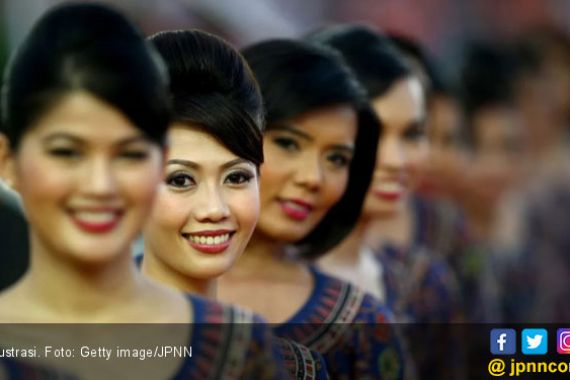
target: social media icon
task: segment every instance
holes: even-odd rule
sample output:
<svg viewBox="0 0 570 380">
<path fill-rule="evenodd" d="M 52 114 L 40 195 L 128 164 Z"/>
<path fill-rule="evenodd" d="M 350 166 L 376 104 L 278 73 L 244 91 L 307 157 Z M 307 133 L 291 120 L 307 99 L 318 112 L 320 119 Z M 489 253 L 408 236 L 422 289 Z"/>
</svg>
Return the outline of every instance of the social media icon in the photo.
<svg viewBox="0 0 570 380">
<path fill-rule="evenodd" d="M 497 355 L 511 355 L 516 353 L 516 333 L 514 329 L 492 329 L 490 336 L 490 350 L 492 354 Z"/>
<path fill-rule="evenodd" d="M 548 341 L 548 332 L 544 329 L 523 329 L 521 337 L 521 346 L 523 354 L 528 355 L 542 355 L 547 353 Z"/>
<path fill-rule="evenodd" d="M 570 354 L 570 329 L 568 328 L 559 328 L 557 331 L 557 352 L 560 354 Z"/>
</svg>

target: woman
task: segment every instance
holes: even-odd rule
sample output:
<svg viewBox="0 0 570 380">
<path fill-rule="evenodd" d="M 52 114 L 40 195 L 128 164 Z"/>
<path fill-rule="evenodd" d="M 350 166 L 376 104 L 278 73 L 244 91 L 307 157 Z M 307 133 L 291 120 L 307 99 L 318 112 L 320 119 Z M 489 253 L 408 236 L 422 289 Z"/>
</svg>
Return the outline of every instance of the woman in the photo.
<svg viewBox="0 0 570 380">
<path fill-rule="evenodd" d="M 201 330 L 193 329 L 191 323 L 200 323 L 200 309 L 221 307 L 213 302 L 188 297 L 146 279 L 137 271 L 130 255 L 130 246 L 150 211 L 162 172 L 162 161 L 165 151 L 164 139 L 170 120 L 166 73 L 157 55 L 145 42 L 141 35 L 122 15 L 101 5 L 75 4 L 55 8 L 40 19 L 14 57 L 7 72 L 2 102 L 4 119 L 0 147 L 2 174 L 21 196 L 30 228 L 30 268 L 21 280 L 0 295 L 0 322 L 33 323 L 177 323 L 164 338 L 175 347 L 198 346 L 204 342 Z M 117 365 L 117 360 L 99 361 L 64 360 L 58 362 L 65 370 L 85 378 L 100 378 L 110 374 L 117 378 L 195 378 L 205 372 L 197 364 L 199 357 L 164 358 L 158 367 L 151 360 L 135 361 L 133 365 Z M 18 332 L 7 328 L 1 342 L 33 343 L 42 346 L 96 345 L 106 347 L 129 343 L 112 333 L 133 333 L 128 324 L 116 329 L 102 327 L 101 333 L 74 327 L 60 328 L 55 327 L 30 333 L 34 326 Z M 239 347 L 250 367 L 233 368 L 246 378 L 280 378 L 275 365 L 272 342 L 262 329 L 254 329 L 252 344 Z M 136 334 L 139 345 L 152 330 L 139 328 Z M 49 361 L 54 357 L 39 355 L 39 361 Z"/>
<path fill-rule="evenodd" d="M 162 32 L 149 38 L 167 64 L 171 80 L 171 96 L 174 106 L 173 123 L 168 133 L 169 148 L 164 176 L 153 211 L 144 229 L 145 252 L 142 261 L 142 272 L 157 281 L 187 293 L 216 298 L 216 278 L 229 270 L 244 249 L 252 234 L 259 215 L 259 168 L 263 160 L 262 132 L 263 122 L 263 109 L 261 95 L 252 73 L 240 54 L 222 39 L 204 32 L 193 30 Z M 327 379 L 326 368 L 319 355 L 292 341 L 281 341 L 287 364 L 297 379 Z M 210 315 L 206 318 L 230 323 L 223 314 L 233 309 L 219 310 L 219 315 Z M 255 322 L 254 314 L 245 314 L 241 322 Z"/>
<path fill-rule="evenodd" d="M 427 159 L 425 94 L 420 80 L 384 37 L 363 26 L 337 26 L 317 32 L 310 37 L 312 41 L 335 48 L 342 54 L 368 92 L 371 104 L 382 123 L 373 181 L 367 195 L 362 214 L 355 230 L 344 242 L 319 263 L 326 270 L 339 275 L 349 274 L 348 279 L 362 285 L 385 299 L 394 312 L 397 321 L 410 323 L 449 322 L 455 321 L 459 313 L 456 284 L 453 273 L 444 260 L 423 243 L 424 235 L 430 232 L 422 219 L 424 208 L 413 196 L 418 167 Z M 453 357 L 459 352 L 456 338 L 448 335 L 450 329 L 407 329 L 406 334 L 421 378 L 458 378 L 460 365 L 441 367 L 441 357 Z"/>
<path fill-rule="evenodd" d="M 425 277 L 427 267 L 432 267 L 433 257 L 421 247 L 414 247 L 416 239 L 423 231 L 415 231 L 418 222 L 414 200 L 412 196 L 418 167 L 426 160 L 428 145 L 425 128 L 425 99 L 421 83 L 387 40 L 369 29 L 358 26 L 340 26 L 320 31 L 310 37 L 313 41 L 329 45 L 340 51 L 356 74 L 359 80 L 367 89 L 371 100 L 371 104 L 382 123 L 382 132 L 380 137 L 374 177 L 357 227 L 345 242 L 320 262 L 322 266 L 337 274 L 337 267 L 348 266 L 354 268 L 359 260 L 367 260 L 374 252 L 380 259 L 380 269 L 384 271 L 385 288 L 383 282 L 376 280 L 369 283 L 375 294 L 385 297 L 400 321 L 435 322 L 446 322 L 452 319 L 450 299 L 428 299 L 402 293 L 412 282 L 417 281 L 410 289 L 434 285 L 435 297 L 442 291 L 448 292 L 448 286 L 440 276 L 448 269 L 441 263 L 443 272 Z M 396 271 L 397 261 L 401 261 L 407 271 Z M 409 254 L 400 253 L 402 249 L 406 251 L 411 248 Z M 411 272 L 420 277 L 414 279 Z"/>
<path fill-rule="evenodd" d="M 370 339 L 363 339 L 367 325 L 388 321 L 385 310 L 371 297 L 359 289 L 316 270 L 299 259 L 316 257 L 336 244 L 353 227 L 369 182 L 378 133 L 376 120 L 366 107 L 362 91 L 340 59 L 328 50 L 289 40 L 273 40 L 251 46 L 243 51 L 260 85 L 266 108 L 267 129 L 264 135 L 264 163 L 261 169 L 261 211 L 258 225 L 244 254 L 233 269 L 221 278 L 219 293 L 221 299 L 243 305 L 258 312 L 276 326 L 275 331 L 277 335 L 295 340 L 324 355 L 331 375 L 336 378 L 389 378 L 400 375 L 399 354 L 393 346 L 393 331 L 386 325 L 377 325 L 377 335 L 369 334 Z M 351 328 L 360 323 L 363 329 Z"/>
</svg>

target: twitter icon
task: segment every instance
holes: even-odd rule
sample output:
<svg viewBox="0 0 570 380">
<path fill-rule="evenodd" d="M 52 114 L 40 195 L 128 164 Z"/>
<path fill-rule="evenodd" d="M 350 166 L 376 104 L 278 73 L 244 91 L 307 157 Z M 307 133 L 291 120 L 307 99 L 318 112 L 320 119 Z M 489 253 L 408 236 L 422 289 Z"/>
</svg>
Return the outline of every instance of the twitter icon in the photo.
<svg viewBox="0 0 570 380">
<path fill-rule="evenodd" d="M 547 353 L 548 341 L 548 332 L 544 329 L 523 329 L 521 336 L 521 341 L 522 353 L 526 355 L 543 355 Z"/>
</svg>

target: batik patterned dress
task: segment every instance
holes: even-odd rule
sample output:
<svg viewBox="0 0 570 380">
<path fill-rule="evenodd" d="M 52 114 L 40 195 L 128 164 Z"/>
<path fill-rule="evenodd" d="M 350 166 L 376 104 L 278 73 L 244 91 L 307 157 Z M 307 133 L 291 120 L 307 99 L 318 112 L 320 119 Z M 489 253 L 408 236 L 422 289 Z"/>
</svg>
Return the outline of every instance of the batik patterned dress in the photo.
<svg viewBox="0 0 570 380">
<path fill-rule="evenodd" d="M 175 379 L 179 380 L 186 379 L 222 380 L 231 379 L 287 379 L 285 366 L 281 359 L 280 348 L 269 327 L 252 312 L 247 311 L 192 295 L 188 297 L 192 303 L 193 315 L 190 344 L 192 348 L 192 356 L 185 361 Z"/>
<path fill-rule="evenodd" d="M 356 379 L 360 380 L 375 379 L 403 379 L 403 360 L 398 337 L 390 321 L 391 316 L 388 310 L 372 297 L 356 286 L 328 275 L 311 266 L 311 271 L 314 281 L 314 288 L 308 300 L 296 314 L 285 323 L 278 325 L 274 328 L 276 335 L 299 342 L 310 349 L 321 353 L 325 359 L 331 379 Z"/>
</svg>

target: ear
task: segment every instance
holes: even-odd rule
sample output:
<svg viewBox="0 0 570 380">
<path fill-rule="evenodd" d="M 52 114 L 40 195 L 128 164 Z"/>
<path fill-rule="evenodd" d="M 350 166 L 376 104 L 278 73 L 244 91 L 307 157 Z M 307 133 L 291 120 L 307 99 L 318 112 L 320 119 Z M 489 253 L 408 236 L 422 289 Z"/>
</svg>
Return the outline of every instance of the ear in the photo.
<svg viewBox="0 0 570 380">
<path fill-rule="evenodd" d="M 8 138 L 3 134 L 0 133 L 0 179 L 7 185 L 12 189 L 16 190 L 16 180 L 13 155 Z"/>
</svg>

